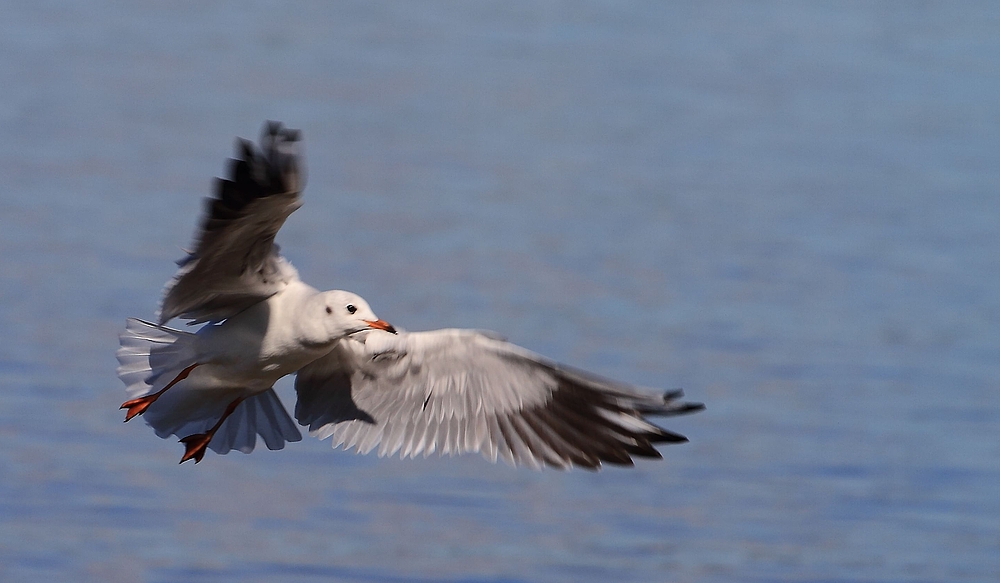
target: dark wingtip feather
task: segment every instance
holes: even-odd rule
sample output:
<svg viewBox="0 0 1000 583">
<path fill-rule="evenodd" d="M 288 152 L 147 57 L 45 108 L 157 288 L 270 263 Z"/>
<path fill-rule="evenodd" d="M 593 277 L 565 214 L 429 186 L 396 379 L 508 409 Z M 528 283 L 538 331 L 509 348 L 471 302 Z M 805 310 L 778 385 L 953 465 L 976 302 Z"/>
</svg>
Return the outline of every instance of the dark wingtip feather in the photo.
<svg viewBox="0 0 1000 583">
<path fill-rule="evenodd" d="M 274 136 L 281 132 L 283 126 L 282 122 L 271 120 L 267 120 L 265 123 L 261 137 Z"/>
<path fill-rule="evenodd" d="M 251 160 L 255 157 L 255 148 L 252 142 L 243 138 L 236 138 L 236 150 L 239 152 L 240 160 Z M 238 162 L 239 160 L 233 160 L 233 162 Z"/>
<path fill-rule="evenodd" d="M 683 403 L 673 403 L 665 400 L 665 404 L 669 409 L 667 414 L 674 415 L 678 415 L 692 413 L 704 410 L 707 407 L 702 403 L 691 402 Z"/>
<path fill-rule="evenodd" d="M 684 396 L 684 390 L 679 388 L 664 392 L 663 397 L 664 402 L 669 402 L 680 398 Z"/>
<path fill-rule="evenodd" d="M 597 469 L 603 464 L 622 466 L 634 465 L 633 458 L 659 459 L 663 456 L 656 448 L 657 444 L 688 443 L 688 438 L 650 423 L 645 429 L 629 423 L 621 423 L 601 412 L 608 412 L 631 417 L 648 422 L 647 415 L 674 415 L 698 411 L 705 407 L 699 403 L 679 403 L 675 401 L 684 395 L 680 390 L 665 392 L 661 398 L 656 395 L 628 394 L 579 381 L 575 376 L 560 377 L 558 386 L 544 408 L 529 413 L 528 424 L 533 427 L 546 426 L 550 431 L 535 431 L 563 460 L 577 467 Z"/>
<path fill-rule="evenodd" d="M 679 403 L 675 401 L 683 396 L 683 390 L 677 389 L 663 393 L 661 404 L 637 403 L 635 409 L 638 412 L 644 415 L 665 416 L 675 416 L 693 413 L 704 410 L 706 406 L 702 403 L 696 403 L 692 402 L 684 403 Z"/>
<path fill-rule="evenodd" d="M 689 439 L 682 435 L 661 429 L 657 434 L 649 435 L 647 437 L 651 443 L 685 443 L 689 441 Z"/>
<path fill-rule="evenodd" d="M 264 126 L 259 148 L 251 141 L 241 138 L 236 139 L 236 158 L 230 159 L 225 177 L 217 180 L 214 197 L 208 200 L 203 227 L 207 231 L 222 228 L 245 213 L 248 206 L 256 200 L 273 196 L 284 196 L 301 186 L 299 153 L 293 148 L 282 148 L 284 144 L 299 141 L 300 131 L 285 129 L 280 122 L 268 121 Z"/>
</svg>

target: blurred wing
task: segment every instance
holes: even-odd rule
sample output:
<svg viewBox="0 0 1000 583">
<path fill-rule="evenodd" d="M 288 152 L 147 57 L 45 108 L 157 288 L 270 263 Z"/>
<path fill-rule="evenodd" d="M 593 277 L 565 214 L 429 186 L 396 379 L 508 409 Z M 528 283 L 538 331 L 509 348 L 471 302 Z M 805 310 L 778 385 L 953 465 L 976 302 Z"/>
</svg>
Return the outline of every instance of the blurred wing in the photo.
<svg viewBox="0 0 1000 583">
<path fill-rule="evenodd" d="M 216 196 L 206 200 L 205 216 L 197 236 L 195 250 L 179 263 L 181 269 L 166 286 L 159 316 L 160 324 L 178 316 L 196 322 L 225 319 L 270 296 L 298 277 L 294 268 L 280 256 L 273 239 L 289 215 L 301 205 L 299 194 L 304 182 L 300 176 L 299 131 L 282 128 L 280 123 L 268 122 L 264 128 L 259 152 L 250 141 L 238 140 L 239 157 L 231 161 L 228 178 L 218 179 Z"/>
<path fill-rule="evenodd" d="M 334 448 L 340 445 L 366 453 L 379 446 L 378 454 L 408 456 L 479 451 L 492 462 L 499 457 L 512 465 L 599 468 L 602 462 L 632 466 L 632 457 L 662 457 L 652 444 L 684 442 L 686 438 L 651 424 L 645 416 L 685 414 L 703 409 L 701 404 L 679 403 L 680 391 L 664 394 L 652 394 L 551 363 L 526 350 L 489 335 L 471 330 L 443 330 L 428 332 L 391 334 L 371 331 L 363 341 L 347 337 L 330 354 L 300 370 L 295 383 L 298 400 L 294 414 L 300 424 L 309 426 L 310 434 L 321 439 L 332 436 Z"/>
</svg>

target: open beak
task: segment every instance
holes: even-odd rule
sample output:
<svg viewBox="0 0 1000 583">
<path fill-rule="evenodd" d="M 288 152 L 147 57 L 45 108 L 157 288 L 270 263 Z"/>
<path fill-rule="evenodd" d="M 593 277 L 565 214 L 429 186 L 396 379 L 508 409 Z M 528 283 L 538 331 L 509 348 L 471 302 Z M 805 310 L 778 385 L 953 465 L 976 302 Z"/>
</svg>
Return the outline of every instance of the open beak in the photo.
<svg viewBox="0 0 1000 583">
<path fill-rule="evenodd" d="M 370 328 L 375 329 L 383 330 L 396 335 L 396 330 L 393 326 L 386 322 L 380 319 L 371 321 L 367 320 L 364 320 Z"/>
</svg>

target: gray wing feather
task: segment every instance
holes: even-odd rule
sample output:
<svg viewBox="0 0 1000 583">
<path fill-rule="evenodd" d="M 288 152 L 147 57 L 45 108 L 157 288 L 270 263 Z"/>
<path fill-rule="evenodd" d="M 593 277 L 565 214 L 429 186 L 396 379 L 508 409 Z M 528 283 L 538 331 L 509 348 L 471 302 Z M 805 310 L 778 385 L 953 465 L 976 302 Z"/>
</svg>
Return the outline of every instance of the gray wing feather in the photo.
<svg viewBox="0 0 1000 583">
<path fill-rule="evenodd" d="M 378 454 L 410 457 L 478 451 L 494 463 L 499 458 L 512 465 L 598 468 L 604 463 L 631 465 L 634 457 L 661 457 L 654 444 L 687 441 L 684 437 L 660 428 L 645 418 L 649 415 L 677 415 L 701 410 L 703 405 L 679 402 L 680 392 L 653 394 L 552 363 L 528 351 L 487 334 L 466 330 L 442 330 L 433 332 L 389 334 L 378 331 L 340 341 L 330 354 L 299 370 L 295 384 L 298 399 L 294 416 L 318 438 L 332 437 L 333 445 L 366 453 L 378 447 Z"/>
<path fill-rule="evenodd" d="M 218 179 L 215 197 L 207 199 L 203 221 L 196 237 L 195 250 L 181 261 L 178 272 L 165 288 L 159 316 L 160 324 L 178 316 L 196 322 L 225 319 L 270 296 L 298 277 L 294 268 L 280 256 L 273 239 L 289 215 L 301 205 L 299 194 L 303 185 L 298 148 L 299 131 L 284 129 L 279 123 L 269 122 L 265 126 L 259 151 L 250 141 L 238 140 L 238 158 L 233 160 L 227 178 Z"/>
</svg>

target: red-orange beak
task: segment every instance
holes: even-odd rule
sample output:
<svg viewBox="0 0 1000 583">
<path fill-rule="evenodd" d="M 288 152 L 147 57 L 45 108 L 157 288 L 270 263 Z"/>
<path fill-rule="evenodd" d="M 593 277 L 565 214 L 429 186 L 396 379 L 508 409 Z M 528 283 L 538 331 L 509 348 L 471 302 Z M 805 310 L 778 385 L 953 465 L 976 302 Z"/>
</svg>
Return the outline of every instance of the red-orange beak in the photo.
<svg viewBox="0 0 1000 583">
<path fill-rule="evenodd" d="M 386 322 L 380 319 L 371 321 L 365 320 L 365 321 L 369 326 L 370 328 L 375 329 L 383 330 L 391 333 L 396 335 L 396 330 L 393 326 Z"/>
</svg>

